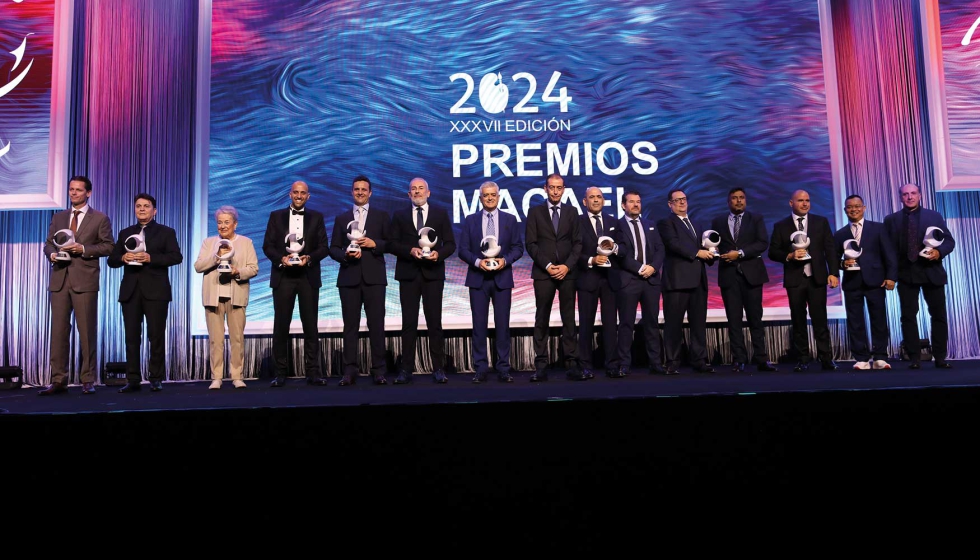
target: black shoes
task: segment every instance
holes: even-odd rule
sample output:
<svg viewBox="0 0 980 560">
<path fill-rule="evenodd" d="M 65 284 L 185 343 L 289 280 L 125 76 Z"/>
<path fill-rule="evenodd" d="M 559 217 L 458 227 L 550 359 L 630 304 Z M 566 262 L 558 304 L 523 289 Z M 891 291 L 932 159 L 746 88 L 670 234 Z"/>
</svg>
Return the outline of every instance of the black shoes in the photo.
<svg viewBox="0 0 980 560">
<path fill-rule="evenodd" d="M 821 369 L 824 371 L 837 371 L 840 369 L 834 360 L 821 361 Z"/>
<path fill-rule="evenodd" d="M 544 382 L 548 381 L 548 375 L 542 370 L 533 374 L 530 378 L 530 382 L 534 383 L 537 382 Z"/>
<path fill-rule="evenodd" d="M 936 360 L 935 365 L 936 369 L 951 369 L 953 368 L 952 364 L 947 361 L 943 360 Z"/>
<path fill-rule="evenodd" d="M 607 369 L 605 373 L 607 377 L 616 379 L 619 378 L 623 378 L 627 376 L 628 368 L 624 367 L 621 367 L 617 369 Z"/>
<path fill-rule="evenodd" d="M 809 366 L 808 362 L 799 361 L 794 367 L 793 370 L 795 372 L 804 372 L 808 370 L 808 366 Z"/>
<path fill-rule="evenodd" d="M 44 396 L 48 396 L 61 393 L 65 393 L 68 391 L 67 386 L 59 383 L 49 385 L 44 389 L 39 391 L 37 395 Z"/>
<path fill-rule="evenodd" d="M 591 377 L 587 377 L 583 371 L 578 369 L 572 369 L 567 371 L 566 375 L 567 379 L 574 381 L 585 381 L 592 378 Z"/>
<path fill-rule="evenodd" d="M 141 391 L 141 385 L 139 382 L 133 383 L 134 382 L 129 382 L 118 390 L 119 393 L 124 393 L 137 392 Z"/>
<path fill-rule="evenodd" d="M 276 388 L 285 386 L 287 379 L 285 375 L 279 375 L 271 382 L 270 387 Z"/>
<path fill-rule="evenodd" d="M 407 371 L 401 370 L 394 381 L 394 384 L 399 385 L 404 384 L 408 384 L 412 382 L 413 374 Z"/>
<path fill-rule="evenodd" d="M 353 374 L 344 374 L 338 386 L 350 386 L 356 384 L 356 374 L 352 375 Z"/>
<path fill-rule="evenodd" d="M 445 373 L 442 369 L 438 369 L 432 372 L 432 376 L 433 382 L 436 383 L 443 384 L 448 383 L 448 378 Z"/>
<path fill-rule="evenodd" d="M 487 372 L 476 372 L 472 379 L 472 383 L 477 384 L 486 382 L 487 378 Z"/>
<path fill-rule="evenodd" d="M 151 392 L 157 392 L 162 391 L 163 387 L 161 381 L 151 381 L 150 384 L 150 388 Z"/>
<path fill-rule="evenodd" d="M 709 364 L 706 363 L 701 365 L 694 368 L 695 371 L 699 373 L 715 373 L 715 369 Z"/>
<path fill-rule="evenodd" d="M 307 384 L 317 386 L 325 386 L 329 383 L 326 378 L 319 376 L 313 377 L 307 377 L 306 380 Z"/>
<path fill-rule="evenodd" d="M 778 371 L 778 368 L 774 366 L 771 362 L 767 361 L 757 363 L 757 370 L 761 372 L 773 372 Z"/>
<path fill-rule="evenodd" d="M 512 383 L 514 380 L 513 376 L 508 372 L 504 372 L 502 373 L 498 373 L 498 381 L 505 383 Z"/>
<path fill-rule="evenodd" d="M 387 380 L 384 374 L 382 373 L 378 373 L 373 376 L 373 383 L 377 385 L 385 385 L 387 384 Z"/>
<path fill-rule="evenodd" d="M 745 362 L 733 362 L 732 365 L 731 371 L 737 373 L 741 373 L 745 371 L 746 366 Z"/>
</svg>

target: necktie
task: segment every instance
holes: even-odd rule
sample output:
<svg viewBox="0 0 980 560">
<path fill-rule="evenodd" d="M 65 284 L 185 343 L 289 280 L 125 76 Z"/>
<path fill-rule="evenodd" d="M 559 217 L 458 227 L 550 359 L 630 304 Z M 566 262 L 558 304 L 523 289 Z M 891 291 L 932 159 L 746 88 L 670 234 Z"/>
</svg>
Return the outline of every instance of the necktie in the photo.
<svg viewBox="0 0 980 560">
<path fill-rule="evenodd" d="M 358 223 L 358 228 L 363 231 L 363 218 L 362 216 L 363 212 L 363 208 L 357 207 L 355 211 L 355 219 Z"/>
<path fill-rule="evenodd" d="M 302 216 L 305 214 L 305 210 L 296 210 L 291 208 L 291 211 L 292 215 L 298 215 Z"/>
<path fill-rule="evenodd" d="M 417 207 L 417 213 L 416 222 L 417 230 L 421 230 L 424 226 L 423 211 L 421 207 Z"/>
<path fill-rule="evenodd" d="M 552 220 L 554 229 L 557 234 L 559 227 L 559 221 L 558 206 L 551 206 L 552 214 Z"/>
<path fill-rule="evenodd" d="M 596 232 L 597 237 L 603 237 L 604 233 L 602 222 L 599 216 L 595 215 L 593 218 L 595 222 L 595 226 Z"/>
<path fill-rule="evenodd" d="M 493 214 L 490 212 L 487 213 L 487 217 L 486 236 L 492 236 L 496 237 L 495 228 L 493 218 Z"/>
<path fill-rule="evenodd" d="M 71 221 L 70 228 L 73 233 L 77 232 L 78 222 L 78 215 L 82 212 L 78 210 L 73 210 L 73 216 Z"/>
<path fill-rule="evenodd" d="M 852 237 L 860 243 L 861 234 L 861 230 L 860 223 L 854 223 L 851 225 L 852 229 Z"/>
<path fill-rule="evenodd" d="M 799 217 L 797 218 L 798 224 L 798 230 L 800 231 L 804 231 L 804 225 L 803 223 L 804 219 L 803 217 Z"/>
<path fill-rule="evenodd" d="M 918 246 L 920 242 L 917 229 L 917 220 L 913 219 L 911 213 L 907 215 L 908 222 L 907 231 L 907 256 L 910 262 L 915 262 L 918 258 Z"/>
<path fill-rule="evenodd" d="M 686 218 L 682 218 L 683 223 L 684 222 L 692 236 L 695 240 L 697 240 L 697 236 L 696 232 L 688 218 L 684 217 Z"/>
<path fill-rule="evenodd" d="M 737 214 L 739 215 L 735 215 L 735 219 L 733 231 L 733 240 L 737 241 L 739 234 L 740 228 L 741 214 Z"/>
<path fill-rule="evenodd" d="M 631 220 L 631 221 L 636 241 L 636 247 L 635 256 L 636 260 L 640 262 L 645 264 L 643 257 L 644 254 L 643 249 L 643 245 L 642 234 L 639 227 L 638 223 L 638 219 Z"/>
</svg>

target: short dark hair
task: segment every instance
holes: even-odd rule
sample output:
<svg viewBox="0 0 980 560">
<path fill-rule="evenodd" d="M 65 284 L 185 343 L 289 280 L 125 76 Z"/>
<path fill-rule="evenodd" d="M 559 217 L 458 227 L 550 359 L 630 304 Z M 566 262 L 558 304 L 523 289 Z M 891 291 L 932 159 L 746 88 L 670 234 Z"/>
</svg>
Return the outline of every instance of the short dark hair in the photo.
<svg viewBox="0 0 980 560">
<path fill-rule="evenodd" d="M 546 177 L 545 184 L 546 185 L 547 185 L 547 181 L 553 178 L 558 178 L 563 180 L 562 174 L 558 173 L 552 173 Z"/>
<path fill-rule="evenodd" d="M 729 198 L 732 194 L 733 194 L 740 191 L 744 194 L 746 194 L 744 188 L 736 186 L 736 187 L 731 188 L 728 193 Z"/>
<path fill-rule="evenodd" d="M 677 192 L 679 192 L 683 193 L 683 189 L 674 188 L 676 189 L 671 189 L 668 193 L 667 197 L 667 201 L 670 202 L 673 200 L 673 194 Z"/>
<path fill-rule="evenodd" d="M 621 200 L 621 204 L 624 204 L 626 200 L 629 195 L 635 195 L 642 200 L 642 198 L 638 190 L 634 189 L 633 189 L 625 191 L 622 195 Z"/>
<path fill-rule="evenodd" d="M 91 192 L 93 187 L 90 179 L 83 175 L 77 175 L 69 178 L 68 184 L 78 181 L 83 183 L 87 192 Z"/>
<path fill-rule="evenodd" d="M 368 177 L 367 177 L 363 175 L 359 175 L 353 179 L 352 184 L 352 185 L 358 182 L 364 182 L 368 183 L 369 191 L 372 191 L 372 187 L 371 182 Z"/>
<path fill-rule="evenodd" d="M 903 188 L 907 186 L 912 186 L 916 188 L 917 192 L 921 193 L 921 189 L 917 184 L 913 183 L 907 183 L 899 187 L 899 192 Z"/>
<path fill-rule="evenodd" d="M 847 196 L 845 200 L 845 204 L 846 206 L 847 201 L 851 199 L 856 198 L 860 200 L 862 205 L 864 205 L 865 204 L 863 199 L 860 195 L 856 194 L 852 194 L 848 196 Z"/>
<path fill-rule="evenodd" d="M 135 196 L 134 201 L 134 205 L 138 200 L 143 199 L 149 201 L 154 209 L 157 207 L 156 199 L 152 196 L 146 193 L 140 193 Z"/>
</svg>

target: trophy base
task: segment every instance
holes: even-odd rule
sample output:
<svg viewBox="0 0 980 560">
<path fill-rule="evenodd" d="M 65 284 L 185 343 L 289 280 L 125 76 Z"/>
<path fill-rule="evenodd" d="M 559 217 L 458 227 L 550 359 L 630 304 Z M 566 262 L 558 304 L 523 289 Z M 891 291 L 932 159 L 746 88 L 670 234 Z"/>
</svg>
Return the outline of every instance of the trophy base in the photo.
<svg viewBox="0 0 980 560">
<path fill-rule="evenodd" d="M 231 273 L 233 268 L 229 265 L 219 265 L 217 268 L 217 272 L 220 273 Z"/>
<path fill-rule="evenodd" d="M 359 253 L 362 251 L 361 250 L 360 246 L 355 244 L 350 244 L 347 249 L 347 253 Z"/>
<path fill-rule="evenodd" d="M 290 265 L 301 265 L 302 263 L 302 259 L 298 257 L 294 256 L 292 256 L 287 259 L 287 263 Z M 229 273 L 230 271 L 230 267 L 228 271 Z"/>
<path fill-rule="evenodd" d="M 142 267 L 143 265 L 143 263 L 137 262 L 131 262 L 126 264 L 128 265 L 126 266 L 137 266 Z"/>
<path fill-rule="evenodd" d="M 486 267 L 487 269 L 492 270 L 496 270 L 500 268 L 497 261 L 493 259 L 491 259 L 489 264 Z"/>
<path fill-rule="evenodd" d="M 55 260 L 60 261 L 69 261 L 71 260 L 71 256 L 66 252 L 58 252 L 55 257 Z"/>
<path fill-rule="evenodd" d="M 857 271 L 861 270 L 861 267 L 859 266 L 855 266 L 851 267 L 844 267 L 844 270 L 847 271 Z"/>
<path fill-rule="evenodd" d="M 810 254 L 808 252 L 805 256 L 797 260 L 806 261 L 811 260 L 812 258 Z"/>
<path fill-rule="evenodd" d="M 431 249 L 427 248 L 424 248 L 421 252 L 421 258 L 426 259 L 430 258 L 431 254 Z"/>
<path fill-rule="evenodd" d="M 607 268 L 611 267 L 611 263 L 610 263 L 607 261 L 606 263 L 602 264 L 595 265 L 596 267 Z"/>
</svg>

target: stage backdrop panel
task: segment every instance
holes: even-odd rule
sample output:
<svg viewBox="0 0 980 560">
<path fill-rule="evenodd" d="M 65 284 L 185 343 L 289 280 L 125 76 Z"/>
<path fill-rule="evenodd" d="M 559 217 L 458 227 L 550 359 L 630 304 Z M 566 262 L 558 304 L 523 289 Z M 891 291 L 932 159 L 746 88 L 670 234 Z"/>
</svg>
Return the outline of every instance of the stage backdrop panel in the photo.
<svg viewBox="0 0 980 560">
<path fill-rule="evenodd" d="M 683 188 L 691 202 L 692 216 L 707 226 L 712 217 L 727 212 L 727 190 L 736 185 L 747 188 L 750 209 L 765 214 L 768 226 L 790 214 L 788 201 L 795 188 L 809 190 L 815 212 L 835 221 L 841 202 L 834 186 L 819 8 L 815 0 L 789 0 L 777 3 L 728 0 L 477 2 L 361 2 L 214 0 L 210 20 L 210 74 L 201 78 L 209 126 L 201 131 L 202 165 L 195 253 L 203 236 L 216 234 L 212 213 L 226 203 L 237 207 L 242 217 L 237 231 L 261 245 L 269 212 L 286 206 L 289 185 L 300 178 L 311 185 L 310 206 L 326 214 L 329 234 L 336 215 L 351 207 L 351 179 L 361 173 L 373 180 L 371 207 L 391 211 L 408 206 L 407 185 L 414 176 L 426 178 L 433 194 L 429 201 L 450 211 L 459 238 L 461 220 L 478 209 L 477 188 L 490 179 L 502 188 L 501 208 L 524 222 L 529 207 L 543 202 L 545 176 L 555 171 L 565 176 L 567 200 L 579 207 L 587 186 L 603 187 L 611 211 L 619 213 L 621 192 L 635 188 L 643 194 L 645 219 L 665 218 L 669 188 Z M 470 314 L 464 264 L 455 254 L 448 262 L 444 312 L 447 326 L 469 326 Z M 253 283 L 248 325 L 251 332 L 269 331 L 273 316 L 268 260 L 260 256 L 260 273 Z M 531 324 L 534 306 L 529 258 L 525 255 L 515 266 L 514 324 Z M 341 310 L 334 291 L 337 263 L 324 262 L 325 296 L 320 298 L 321 329 L 340 328 Z M 767 308 L 786 307 L 780 265 L 769 264 L 771 282 L 765 289 Z M 396 283 L 390 277 L 387 304 L 388 326 L 397 327 L 400 316 Z M 712 268 L 710 307 L 715 315 L 724 315 Z"/>
</svg>

